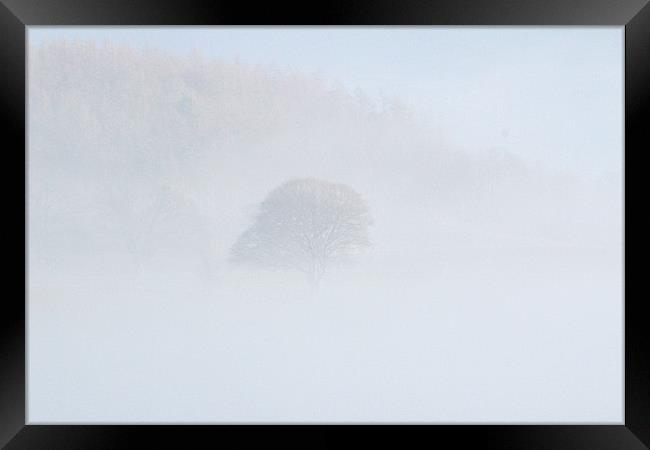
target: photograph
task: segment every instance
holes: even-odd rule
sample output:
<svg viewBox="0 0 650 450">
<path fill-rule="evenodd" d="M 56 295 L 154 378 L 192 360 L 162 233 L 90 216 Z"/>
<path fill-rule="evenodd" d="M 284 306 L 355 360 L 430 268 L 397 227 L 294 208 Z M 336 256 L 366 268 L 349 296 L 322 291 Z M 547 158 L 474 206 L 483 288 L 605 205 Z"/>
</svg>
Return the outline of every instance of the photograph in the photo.
<svg viewBox="0 0 650 450">
<path fill-rule="evenodd" d="M 625 29 L 621 26 L 57 26 L 27 26 L 25 47 L 26 129 L 26 419 L 32 424 L 624 424 L 624 356 L 623 179 L 625 116 Z"/>
</svg>

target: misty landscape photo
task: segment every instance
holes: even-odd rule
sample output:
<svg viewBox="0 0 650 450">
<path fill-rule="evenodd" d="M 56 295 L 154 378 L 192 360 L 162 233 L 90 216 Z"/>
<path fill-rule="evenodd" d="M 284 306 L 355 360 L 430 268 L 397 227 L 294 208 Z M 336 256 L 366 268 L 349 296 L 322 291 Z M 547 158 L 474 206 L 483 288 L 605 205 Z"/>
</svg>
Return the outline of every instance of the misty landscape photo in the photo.
<svg viewBox="0 0 650 450">
<path fill-rule="evenodd" d="M 623 28 L 393 27 L 29 27 L 27 78 L 28 423 L 622 423 L 623 413 Z"/>
</svg>

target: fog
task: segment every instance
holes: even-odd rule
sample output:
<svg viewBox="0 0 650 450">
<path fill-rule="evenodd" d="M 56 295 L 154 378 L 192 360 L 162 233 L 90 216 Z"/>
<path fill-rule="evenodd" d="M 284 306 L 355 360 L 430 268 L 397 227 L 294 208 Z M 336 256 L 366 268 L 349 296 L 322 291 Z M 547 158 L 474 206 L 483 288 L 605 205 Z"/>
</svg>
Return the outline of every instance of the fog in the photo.
<svg viewBox="0 0 650 450">
<path fill-rule="evenodd" d="M 169 44 L 171 40 L 137 41 L 147 30 L 102 29 L 79 36 L 79 29 L 29 29 L 28 94 L 28 413 L 29 423 L 219 422 L 445 422 L 622 423 L 623 407 L 622 188 L 622 33 L 603 28 L 596 43 L 608 42 L 608 51 L 591 48 L 578 29 L 546 29 L 547 43 L 532 30 L 516 32 L 535 41 L 538 60 L 529 73 L 506 58 L 499 60 L 499 77 L 489 62 L 477 63 L 476 47 L 458 45 L 457 64 L 427 76 L 437 88 L 430 90 L 421 73 L 406 71 L 391 79 L 380 96 L 364 70 L 320 72 L 308 59 L 270 61 L 240 45 L 237 59 L 214 53 L 209 47 L 190 50 Z M 330 259 L 317 285 L 293 264 L 269 264 L 289 259 L 267 249 L 262 264 L 233 263 L 235 244 L 261 220 L 265 199 L 287 182 L 309 179 L 339 187 L 361 204 L 371 220 L 355 223 L 357 248 Z M 373 46 L 365 32 L 390 40 L 394 29 L 356 29 L 351 49 L 374 48 L 365 65 L 389 67 L 401 48 Z M 479 42 L 497 55 L 508 32 L 484 29 L 480 36 L 466 35 L 461 42 Z M 536 80 L 545 97 L 519 88 L 506 96 L 503 79 Z M 493 130 L 503 140 L 480 139 L 495 112 L 513 120 Z M 582 107 L 561 128 L 552 114 L 578 102 Z M 542 65 L 563 67 L 570 77 L 532 77 Z M 264 31 L 279 36 L 270 55 L 293 48 L 280 29 Z M 335 39 L 337 30 L 316 29 L 312 41 Z M 471 95 L 459 85 L 470 65 L 473 80 Z M 510 100 L 528 104 L 521 121 Z M 284 221 L 269 241 L 276 245 L 287 226 Z M 301 216 L 289 207 L 272 220 Z M 436 60 L 436 55 L 422 51 L 421 60 Z"/>
</svg>

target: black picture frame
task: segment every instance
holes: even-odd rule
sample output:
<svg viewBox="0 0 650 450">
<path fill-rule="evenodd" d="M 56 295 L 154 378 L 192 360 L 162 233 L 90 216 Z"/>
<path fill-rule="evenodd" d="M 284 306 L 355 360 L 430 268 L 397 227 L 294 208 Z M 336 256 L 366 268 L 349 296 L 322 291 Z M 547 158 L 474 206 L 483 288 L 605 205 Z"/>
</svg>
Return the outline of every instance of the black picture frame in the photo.
<svg viewBox="0 0 650 450">
<path fill-rule="evenodd" d="M 642 156 L 649 149 L 650 9 L 647 0 L 456 0 L 435 1 L 413 0 L 356 0 L 294 4 L 275 1 L 255 4 L 245 1 L 107 0 L 0 0 L 0 92 L 5 163 L 3 220 L 13 234 L 5 234 L 5 241 L 17 260 L 10 263 L 4 279 L 7 284 L 21 284 L 22 295 L 6 289 L 0 312 L 0 444 L 9 449 L 172 448 L 214 447 L 230 440 L 239 446 L 261 440 L 266 445 L 313 447 L 332 447 L 344 444 L 404 446 L 407 441 L 420 442 L 436 447 L 445 441 L 453 448 L 537 449 L 643 449 L 650 445 L 650 335 L 646 328 L 648 317 L 645 299 L 641 285 L 648 263 L 633 263 L 635 256 L 643 256 L 647 246 L 644 232 L 650 223 L 643 218 L 646 203 L 631 201 L 632 195 L 642 195 L 645 180 Z M 581 26 L 612 25 L 625 27 L 625 197 L 624 201 L 625 333 L 625 417 L 622 425 L 489 425 L 317 426 L 262 426 L 64 425 L 26 425 L 25 341 L 26 261 L 26 196 L 25 99 L 26 26 L 36 25 L 263 25 L 566 25 Z M 14 173 L 23 179 L 22 185 L 8 176 Z M 351 431 L 344 439 L 340 431 Z"/>
</svg>

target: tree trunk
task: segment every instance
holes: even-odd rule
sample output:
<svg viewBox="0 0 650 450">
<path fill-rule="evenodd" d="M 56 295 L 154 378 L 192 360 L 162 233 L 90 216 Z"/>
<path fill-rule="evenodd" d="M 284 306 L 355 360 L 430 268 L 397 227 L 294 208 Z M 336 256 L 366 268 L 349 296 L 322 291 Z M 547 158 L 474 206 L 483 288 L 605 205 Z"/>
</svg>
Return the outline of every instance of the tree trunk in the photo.
<svg viewBox="0 0 650 450">
<path fill-rule="evenodd" d="M 319 263 L 318 261 L 314 261 L 312 265 L 311 269 L 308 275 L 308 282 L 312 291 L 317 291 L 325 271 L 324 265 Z"/>
</svg>

